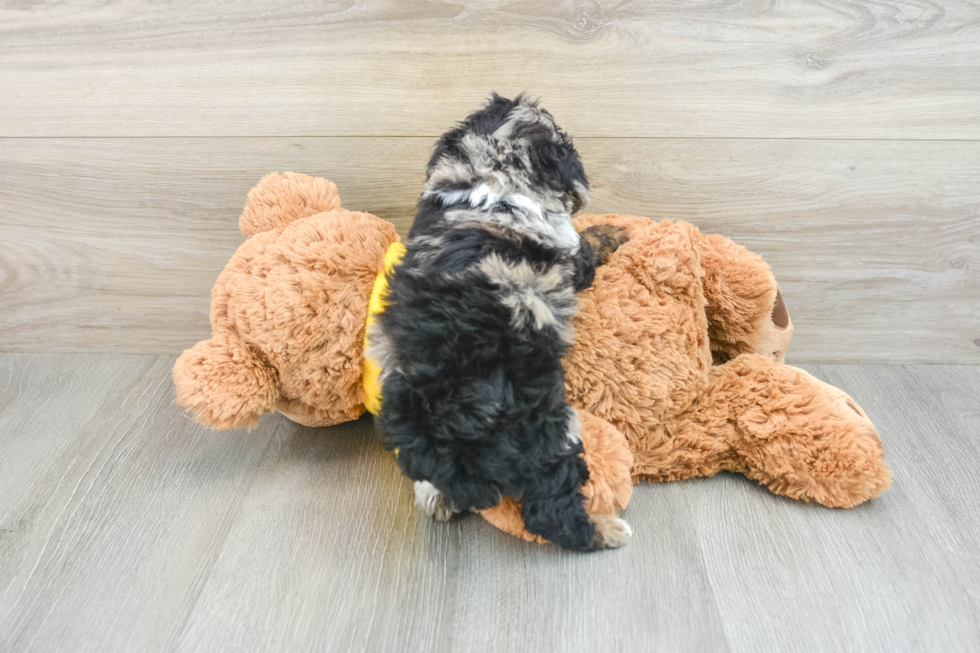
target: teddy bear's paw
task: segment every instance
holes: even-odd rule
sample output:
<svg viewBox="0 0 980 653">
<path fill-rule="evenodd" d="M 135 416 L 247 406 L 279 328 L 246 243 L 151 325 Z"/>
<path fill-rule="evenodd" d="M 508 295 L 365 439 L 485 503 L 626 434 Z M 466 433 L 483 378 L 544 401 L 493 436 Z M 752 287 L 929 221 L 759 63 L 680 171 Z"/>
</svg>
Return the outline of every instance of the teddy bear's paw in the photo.
<svg viewBox="0 0 980 653">
<path fill-rule="evenodd" d="M 772 401 L 777 393 L 768 392 L 766 402 L 740 416 L 737 423 L 742 437 L 738 446 L 746 468 L 740 471 L 766 485 L 776 493 L 836 508 L 850 508 L 878 496 L 890 486 L 893 476 L 887 466 L 881 438 L 865 411 L 846 392 L 814 377 L 802 369 L 766 363 L 757 365 L 778 387 L 783 397 L 794 397 L 794 402 Z"/>
<path fill-rule="evenodd" d="M 813 376 L 801 369 L 793 367 L 793 369 L 806 376 L 809 381 L 822 389 L 829 401 L 836 409 L 836 413 L 842 420 L 847 421 L 854 425 L 861 445 L 864 449 L 879 451 L 883 456 L 884 450 L 882 441 L 874 425 L 866 413 L 851 396 L 841 389 L 831 385 Z"/>
<path fill-rule="evenodd" d="M 449 521 L 455 513 L 446 503 L 442 494 L 437 488 L 427 481 L 416 481 L 414 484 L 415 504 L 422 512 L 436 521 L 443 522 Z"/>
<path fill-rule="evenodd" d="M 594 549 L 614 549 L 626 546 L 632 534 L 632 530 L 628 523 L 618 517 L 611 515 L 596 514 L 590 516 L 590 521 L 595 525 L 595 532 Z"/>
<path fill-rule="evenodd" d="M 215 429 L 252 427 L 257 424 L 261 415 L 275 409 L 279 394 L 277 371 L 269 366 L 233 333 L 221 332 L 209 340 L 202 341 L 182 354 L 174 365 L 173 374 L 178 404 L 193 413 L 196 421 Z"/>
</svg>

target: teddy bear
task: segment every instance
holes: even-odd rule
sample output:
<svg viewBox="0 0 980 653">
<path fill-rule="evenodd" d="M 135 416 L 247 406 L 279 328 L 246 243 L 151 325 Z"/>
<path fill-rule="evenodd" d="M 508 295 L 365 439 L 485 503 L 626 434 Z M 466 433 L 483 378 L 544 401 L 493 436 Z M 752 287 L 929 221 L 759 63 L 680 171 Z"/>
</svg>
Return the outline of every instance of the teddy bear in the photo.
<svg viewBox="0 0 980 653">
<path fill-rule="evenodd" d="M 611 514 L 627 505 L 635 482 L 680 480 L 731 471 L 744 474 L 778 494 L 831 507 L 850 507 L 878 496 L 892 482 L 881 440 L 868 416 L 851 396 L 784 362 L 794 326 L 766 261 L 723 236 L 704 234 L 688 223 L 612 214 L 576 217 L 579 232 L 596 225 L 613 225 L 626 231 L 630 238 L 596 271 L 594 285 L 580 293 L 574 340 L 565 362 L 567 400 L 579 413 L 589 480 L 582 490 L 591 513 Z M 365 356 L 365 326 L 370 314 L 384 309 L 378 298 L 397 259 L 400 238 L 392 224 L 371 214 L 343 209 L 336 186 L 327 180 L 294 173 L 271 173 L 251 190 L 238 224 L 246 239 L 220 274 L 212 291 L 210 318 L 213 336 L 182 353 L 172 370 L 178 402 L 201 423 L 217 429 L 255 426 L 262 414 L 277 411 L 296 423 L 319 428 L 357 419 L 378 402 L 377 366 Z M 508 497 L 481 515 L 503 531 L 531 540 L 542 540 L 524 529 L 518 502 Z"/>
</svg>

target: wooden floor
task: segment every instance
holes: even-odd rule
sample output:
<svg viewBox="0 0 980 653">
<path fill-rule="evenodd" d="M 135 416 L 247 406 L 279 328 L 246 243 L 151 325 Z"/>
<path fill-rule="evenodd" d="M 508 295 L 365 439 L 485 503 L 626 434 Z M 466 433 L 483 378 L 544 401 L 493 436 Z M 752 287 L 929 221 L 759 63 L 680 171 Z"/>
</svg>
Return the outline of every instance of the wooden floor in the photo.
<svg viewBox="0 0 980 653">
<path fill-rule="evenodd" d="M 845 512 L 781 499 L 739 476 L 639 487 L 625 515 L 636 532 L 627 549 L 587 555 L 522 542 L 497 531 L 475 515 L 438 525 L 420 516 L 412 504 L 410 486 L 373 437 L 370 419 L 327 430 L 306 429 L 272 416 L 251 432 L 210 432 L 192 423 L 173 405 L 168 356 L 5 355 L 0 356 L 0 645 L 3 651 L 737 651 L 965 651 L 980 648 L 980 519 L 976 464 L 980 455 L 980 368 L 964 366 L 811 365 L 808 370 L 857 397 L 880 429 L 895 475 L 895 486 L 877 501 Z"/>
<path fill-rule="evenodd" d="M 975 0 L 750 0 L 710 2 L 598 0 L 376 0 L 133 2 L 120 0 L 0 0 L 0 652 L 43 651 L 791 651 L 980 651 L 980 524 L 976 468 L 980 467 L 980 7 Z M 175 405 L 168 371 L 175 355 L 208 335 L 209 290 L 242 238 L 236 224 L 248 189 L 269 171 L 296 170 L 337 181 L 346 208 L 372 211 L 407 232 L 433 139 L 495 91 L 537 95 L 576 140 L 592 183 L 592 210 L 686 220 L 737 240 L 770 261 L 797 329 L 788 358 L 854 395 L 878 425 L 895 475 L 894 488 L 869 505 L 841 512 L 779 499 L 738 476 L 638 488 L 626 515 L 637 533 L 626 550 L 585 556 L 518 542 L 473 517 L 435 526 L 413 511 L 408 485 L 373 438 L 370 420 L 328 430 L 308 430 L 271 416 L 252 432 L 214 433 L 194 425 Z"/>
</svg>

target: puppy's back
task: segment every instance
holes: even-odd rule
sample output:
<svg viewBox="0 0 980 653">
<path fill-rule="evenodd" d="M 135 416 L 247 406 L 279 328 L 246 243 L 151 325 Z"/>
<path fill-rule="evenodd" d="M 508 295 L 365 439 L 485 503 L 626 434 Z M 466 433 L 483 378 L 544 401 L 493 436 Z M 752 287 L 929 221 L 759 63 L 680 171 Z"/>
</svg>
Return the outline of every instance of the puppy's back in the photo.
<svg viewBox="0 0 980 653">
<path fill-rule="evenodd" d="M 380 321 L 390 361 L 383 377 L 382 433 L 388 447 L 398 448 L 409 477 L 438 483 L 439 463 L 452 457 L 480 467 L 502 487 L 518 483 L 522 458 L 529 458 L 535 465 L 563 446 L 564 435 L 551 442 L 544 424 L 564 402 L 564 381 L 561 361 L 569 345 L 570 323 L 578 305 L 573 286 L 573 267 L 566 253 L 508 230 L 470 227 L 451 230 L 438 241 L 411 248 L 390 282 L 389 305 Z"/>
</svg>

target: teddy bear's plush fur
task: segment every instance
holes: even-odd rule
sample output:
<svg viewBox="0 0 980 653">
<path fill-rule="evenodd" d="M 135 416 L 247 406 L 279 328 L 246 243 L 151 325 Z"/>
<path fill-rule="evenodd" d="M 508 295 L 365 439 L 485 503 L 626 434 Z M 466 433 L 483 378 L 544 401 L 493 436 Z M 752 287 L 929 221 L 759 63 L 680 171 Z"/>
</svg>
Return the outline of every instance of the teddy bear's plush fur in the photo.
<svg viewBox="0 0 980 653">
<path fill-rule="evenodd" d="M 249 193 L 247 206 L 240 219 L 240 229 L 247 237 L 218 278 L 212 291 L 211 312 L 212 337 L 183 353 L 174 368 L 178 404 L 192 411 L 199 422 L 218 429 L 254 426 L 262 414 L 278 410 L 299 423 L 324 426 L 356 419 L 364 413 L 362 385 L 364 326 L 371 289 L 387 247 L 399 238 L 393 225 L 370 214 L 342 210 L 336 186 L 327 180 L 288 173 L 268 176 Z"/>
<path fill-rule="evenodd" d="M 783 361 L 793 329 L 770 269 L 760 257 L 722 237 L 702 234 L 691 224 L 619 215 L 602 215 L 577 218 L 576 229 L 609 223 L 627 230 L 631 237 L 597 273 L 593 287 L 581 293 L 574 343 L 565 361 L 568 402 L 612 424 L 628 440 L 633 458 L 633 480 L 671 481 L 713 475 L 721 471 L 741 472 L 780 494 L 833 507 L 850 507 L 878 495 L 890 485 L 891 475 L 884 463 L 884 451 L 874 426 L 851 397 Z M 523 529 L 515 503 L 505 502 L 483 513 L 486 518 L 502 529 L 532 540 L 540 539 Z M 712 359 L 729 361 L 713 366 Z"/>
<path fill-rule="evenodd" d="M 877 496 L 890 485 L 879 434 L 857 403 L 844 393 L 783 362 L 794 328 L 764 260 L 723 237 L 702 234 L 691 224 L 620 215 L 578 217 L 576 228 L 608 223 L 627 230 L 631 238 L 597 271 L 594 285 L 581 293 L 574 343 L 565 361 L 567 399 L 579 412 L 590 479 L 584 490 L 591 513 L 611 514 L 629 502 L 632 481 L 671 481 L 735 470 L 758 481 L 777 493 L 834 507 L 849 507 Z M 198 421 L 218 429 L 255 425 L 261 414 L 278 410 L 299 423 L 320 427 L 358 418 L 365 410 L 362 384 L 364 329 L 371 289 L 388 247 L 398 238 L 392 225 L 374 216 L 343 210 L 335 186 L 328 181 L 290 173 L 267 176 L 251 193 L 240 224 L 248 238 L 219 277 L 212 294 L 212 338 L 184 352 L 173 369 L 179 404 L 192 411 Z M 528 539 L 539 539 L 522 528 L 518 503 L 508 499 L 482 514 L 499 528 Z"/>
</svg>

